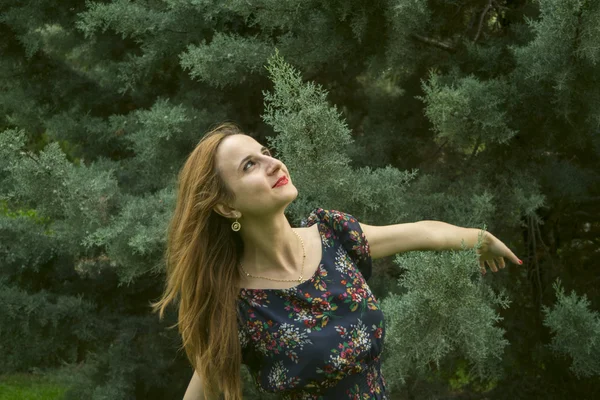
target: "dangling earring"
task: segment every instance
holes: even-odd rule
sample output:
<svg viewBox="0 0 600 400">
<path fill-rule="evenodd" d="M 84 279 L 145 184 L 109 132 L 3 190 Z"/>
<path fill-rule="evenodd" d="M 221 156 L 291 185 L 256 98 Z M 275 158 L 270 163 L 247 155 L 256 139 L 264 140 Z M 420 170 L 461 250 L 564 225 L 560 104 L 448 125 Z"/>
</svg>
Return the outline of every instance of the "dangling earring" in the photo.
<svg viewBox="0 0 600 400">
<path fill-rule="evenodd" d="M 232 223 L 231 228 L 232 230 L 237 232 L 238 231 L 241 229 L 241 225 L 238 221 L 237 218 L 239 217 L 236 217 L 236 221 Z"/>
</svg>

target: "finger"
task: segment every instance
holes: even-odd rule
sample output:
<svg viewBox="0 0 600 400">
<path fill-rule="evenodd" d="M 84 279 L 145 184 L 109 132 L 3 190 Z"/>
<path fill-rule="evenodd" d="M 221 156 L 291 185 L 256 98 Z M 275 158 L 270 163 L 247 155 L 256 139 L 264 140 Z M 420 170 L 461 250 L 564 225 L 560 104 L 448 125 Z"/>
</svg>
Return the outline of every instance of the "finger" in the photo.
<svg viewBox="0 0 600 400">
<path fill-rule="evenodd" d="M 522 265 L 523 262 L 512 252 L 510 252 L 510 258 L 513 263 L 518 265 Z"/>
<path fill-rule="evenodd" d="M 515 264 L 520 265 L 523 263 L 504 243 L 500 242 L 501 243 L 500 245 L 503 249 L 503 251 L 509 260 Z"/>
<path fill-rule="evenodd" d="M 504 269 L 506 265 L 505 266 L 505 262 L 503 258 L 504 257 L 500 257 L 496 259 L 496 261 L 500 269 Z"/>
<path fill-rule="evenodd" d="M 524 264 L 523 263 L 522 259 L 521 261 L 518 257 L 516 258 L 517 260 L 516 264 L 520 265 Z"/>
<path fill-rule="evenodd" d="M 491 259 L 487 261 L 489 265 L 493 272 L 497 272 L 498 270 L 496 265 L 493 259 Z"/>
</svg>

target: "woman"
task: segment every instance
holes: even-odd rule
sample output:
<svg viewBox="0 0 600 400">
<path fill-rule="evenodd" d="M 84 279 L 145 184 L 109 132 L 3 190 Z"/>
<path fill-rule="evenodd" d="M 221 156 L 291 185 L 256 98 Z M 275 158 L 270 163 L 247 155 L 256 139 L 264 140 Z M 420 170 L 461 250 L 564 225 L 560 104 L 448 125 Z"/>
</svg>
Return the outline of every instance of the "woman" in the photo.
<svg viewBox="0 0 600 400">
<path fill-rule="evenodd" d="M 366 283 L 371 273 L 371 260 L 404 251 L 423 249 L 442 249 L 439 238 L 458 237 L 462 232 L 471 248 L 475 244 L 477 231 L 440 223 L 433 225 L 423 222 L 380 227 L 361 224 L 352 216 L 335 210 L 314 209 L 301 228 L 292 228 L 284 215 L 285 208 L 299 195 L 284 164 L 270 155 L 269 150 L 231 124 L 223 124 L 205 135 L 190 155 L 179 174 L 177 203 L 169 229 L 166 255 L 167 273 L 166 289 L 160 301 L 153 305 L 162 320 L 165 307 L 173 300 L 179 299 L 178 326 L 187 355 L 195 371 L 183 400 L 212 398 L 241 399 L 240 364 L 247 364 L 259 391 L 278 393 L 288 399 L 387 399 L 385 381 L 380 372 L 380 357 L 385 336 L 385 323 L 379 304 Z M 520 262 L 508 248 L 491 234 L 486 234 L 484 247 L 478 250 L 483 274 L 486 261 L 494 272 L 505 266 L 502 256 Z M 437 233 L 443 226 L 446 230 L 446 236 Z"/>
</svg>

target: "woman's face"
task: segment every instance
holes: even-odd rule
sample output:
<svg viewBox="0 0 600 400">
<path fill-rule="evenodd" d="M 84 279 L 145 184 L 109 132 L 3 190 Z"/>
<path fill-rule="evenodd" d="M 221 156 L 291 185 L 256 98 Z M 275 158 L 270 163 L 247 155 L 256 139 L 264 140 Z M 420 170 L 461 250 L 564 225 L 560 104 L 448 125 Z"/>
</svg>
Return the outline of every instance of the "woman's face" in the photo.
<svg viewBox="0 0 600 400">
<path fill-rule="evenodd" d="M 222 177 L 230 189 L 234 192 L 236 199 L 231 206 L 244 216 L 259 216 L 283 211 L 297 197 L 298 191 L 292 183 L 286 167 L 282 162 L 272 157 L 268 149 L 264 147 L 253 138 L 247 135 L 237 134 L 225 138 L 218 147 L 216 157 L 216 164 Z M 275 183 L 283 176 L 287 177 L 288 181 L 286 185 L 274 187 Z M 223 208 L 221 212 L 226 213 L 230 210 Z"/>
</svg>

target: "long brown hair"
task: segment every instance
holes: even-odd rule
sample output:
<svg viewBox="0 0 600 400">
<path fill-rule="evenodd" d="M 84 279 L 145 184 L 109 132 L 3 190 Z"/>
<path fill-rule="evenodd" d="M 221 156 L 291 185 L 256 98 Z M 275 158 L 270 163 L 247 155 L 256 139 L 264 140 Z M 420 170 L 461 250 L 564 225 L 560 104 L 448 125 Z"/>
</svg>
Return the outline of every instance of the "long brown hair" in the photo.
<svg viewBox="0 0 600 400">
<path fill-rule="evenodd" d="M 240 236 L 231 229 L 231 221 L 213 211 L 213 207 L 220 202 L 228 204 L 235 198 L 222 178 L 216 166 L 216 152 L 219 145 L 227 136 L 244 133 L 233 123 L 224 123 L 207 133 L 200 141 L 188 157 L 178 175 L 176 205 L 167 233 L 167 247 L 165 252 L 166 282 L 164 293 L 159 301 L 151 304 L 154 313 L 159 311 L 160 321 L 163 317 L 165 309 L 171 301 L 179 301 L 178 323 L 170 328 L 179 325 L 179 330 L 188 359 L 201 378 L 206 396 L 211 399 L 223 394 L 226 400 L 238 400 L 242 398 L 240 371 L 242 358 L 237 326 L 237 298 L 241 276 L 236 266 L 243 250 L 243 243 Z"/>
</svg>

